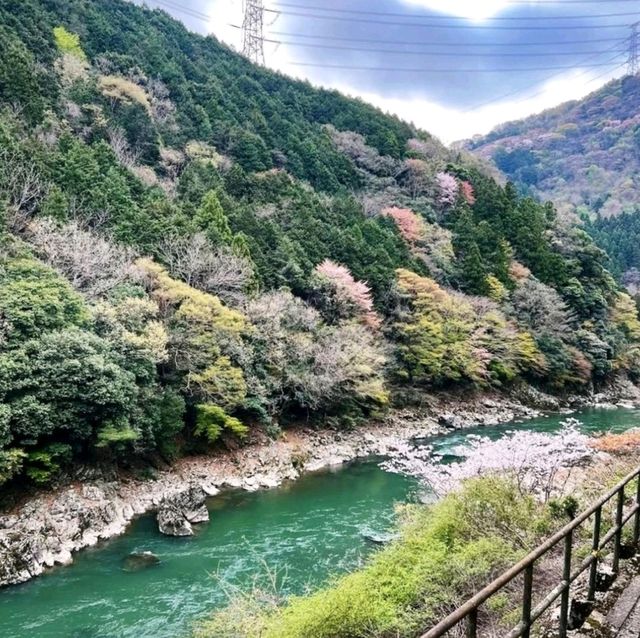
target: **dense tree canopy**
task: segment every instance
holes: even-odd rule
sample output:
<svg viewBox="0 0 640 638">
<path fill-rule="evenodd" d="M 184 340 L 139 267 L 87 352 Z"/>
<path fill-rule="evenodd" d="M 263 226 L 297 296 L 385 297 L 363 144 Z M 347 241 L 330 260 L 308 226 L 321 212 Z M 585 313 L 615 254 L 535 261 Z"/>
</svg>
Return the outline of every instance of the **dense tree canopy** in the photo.
<svg viewBox="0 0 640 638">
<path fill-rule="evenodd" d="M 558 224 L 553 207 L 519 195 L 511 184 L 502 187 L 469 155 L 446 149 L 426 133 L 361 102 L 256 67 L 213 39 L 192 34 L 164 13 L 119 0 L 29 0 L 0 2 L 0 223 L 0 484 L 19 476 L 43 485 L 74 460 L 174 457 L 178 453 L 247 437 L 259 423 L 273 435 L 290 422 L 304 419 L 348 428 L 386 408 L 403 383 L 420 392 L 453 385 L 506 386 L 519 378 L 549 390 L 585 390 L 617 373 L 640 374 L 640 326 L 632 299 L 621 294 L 605 266 L 607 257 L 584 233 Z"/>
</svg>

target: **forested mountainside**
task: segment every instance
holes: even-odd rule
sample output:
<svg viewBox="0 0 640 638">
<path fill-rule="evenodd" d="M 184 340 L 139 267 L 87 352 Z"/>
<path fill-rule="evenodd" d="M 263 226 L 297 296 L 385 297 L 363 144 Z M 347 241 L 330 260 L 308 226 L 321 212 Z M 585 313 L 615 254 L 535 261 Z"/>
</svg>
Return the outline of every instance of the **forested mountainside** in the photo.
<svg viewBox="0 0 640 638">
<path fill-rule="evenodd" d="M 275 436 L 286 424 L 303 419 L 347 428 L 411 394 L 397 389 L 426 390 L 451 386 L 506 386 L 520 379 L 557 391 L 586 389 L 615 373 L 640 374 L 640 326 L 633 301 L 619 289 L 604 265 L 606 257 L 582 231 L 557 225 L 554 207 L 518 196 L 512 184 L 502 188 L 469 157 L 448 151 L 429 135 L 365 104 L 256 67 L 215 40 L 190 33 L 170 16 L 119 0 L 0 0 L 0 195 L 2 222 L 0 261 L 0 484 L 20 480 L 45 485 L 73 461 L 152 461 L 243 439 L 256 426 Z"/>
<path fill-rule="evenodd" d="M 493 162 L 523 193 L 554 202 L 561 214 L 577 214 L 587 225 L 587 229 L 610 255 L 612 268 L 618 276 L 631 268 L 640 266 L 636 246 L 639 236 L 635 230 L 639 224 L 637 214 L 640 204 L 640 76 L 626 76 L 610 82 L 584 99 L 567 103 L 522 120 L 503 124 L 487 135 L 465 142 L 464 146 L 479 156 Z"/>
</svg>

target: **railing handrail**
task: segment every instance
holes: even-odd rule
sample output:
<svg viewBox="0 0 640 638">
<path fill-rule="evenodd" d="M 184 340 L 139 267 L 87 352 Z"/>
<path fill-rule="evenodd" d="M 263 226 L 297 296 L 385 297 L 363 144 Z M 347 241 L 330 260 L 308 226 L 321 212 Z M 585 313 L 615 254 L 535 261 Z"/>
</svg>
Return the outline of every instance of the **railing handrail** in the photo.
<svg viewBox="0 0 640 638">
<path fill-rule="evenodd" d="M 536 561 L 554 547 L 617 495 L 623 494 L 624 487 L 640 474 L 640 465 L 597 501 L 588 509 L 579 515 L 514 565 L 490 583 L 428 631 L 420 636 L 420 638 L 438 638 L 478 609 L 483 603 L 527 569 L 532 567 Z M 640 508 L 637 502 L 633 513 L 639 516 Z M 584 571 L 593 560 L 593 556 L 580 572 Z M 603 546 L 614 537 L 614 534 L 601 545 Z M 550 601 L 549 605 L 559 596 L 560 592 Z M 621 530 L 615 530 L 618 535 Z M 625 523 L 631 518 L 630 514 Z M 640 482 L 638 492 L 640 496 Z"/>
</svg>

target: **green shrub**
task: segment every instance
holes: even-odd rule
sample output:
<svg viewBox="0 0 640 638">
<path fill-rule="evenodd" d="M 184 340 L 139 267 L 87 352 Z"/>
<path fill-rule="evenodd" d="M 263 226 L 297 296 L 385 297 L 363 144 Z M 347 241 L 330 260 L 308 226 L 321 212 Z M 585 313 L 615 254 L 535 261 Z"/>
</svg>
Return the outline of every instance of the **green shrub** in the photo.
<svg viewBox="0 0 640 638">
<path fill-rule="evenodd" d="M 230 416 L 221 408 L 217 406 L 208 404 L 203 404 L 196 407 L 197 409 L 195 435 L 204 437 L 211 443 L 215 442 L 221 435 L 224 429 L 229 430 L 240 438 L 245 438 L 248 432 L 248 427 L 243 424 L 239 419 Z"/>
<path fill-rule="evenodd" d="M 22 469 L 24 461 L 27 455 L 24 451 L 18 448 L 12 448 L 5 450 L 0 450 L 0 486 L 7 482 L 19 473 Z"/>
<path fill-rule="evenodd" d="M 62 53 L 69 54 L 81 60 L 86 60 L 86 56 L 81 46 L 79 37 L 77 34 L 70 32 L 62 26 L 58 26 L 53 29 L 54 38 L 57 49 Z"/>
<path fill-rule="evenodd" d="M 42 486 L 50 483 L 57 473 L 61 470 L 62 466 L 69 463 L 72 457 L 72 449 L 70 445 L 59 443 L 53 443 L 41 449 L 30 451 L 27 455 L 25 474 L 36 484 Z"/>
<path fill-rule="evenodd" d="M 44 331 L 61 329 L 68 326 L 82 324 L 88 315 L 82 299 L 72 288 L 69 283 L 50 268 L 34 260 L 28 259 L 16 259 L 0 264 L 0 313 L 8 323 L 7 341 L 13 342 L 38 336 Z"/>
</svg>

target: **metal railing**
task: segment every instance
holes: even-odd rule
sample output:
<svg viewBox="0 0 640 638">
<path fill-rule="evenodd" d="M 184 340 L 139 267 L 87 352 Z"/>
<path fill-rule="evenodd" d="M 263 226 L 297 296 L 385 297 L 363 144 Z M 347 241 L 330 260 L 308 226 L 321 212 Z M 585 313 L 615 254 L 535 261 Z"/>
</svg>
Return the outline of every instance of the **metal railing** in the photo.
<svg viewBox="0 0 640 638">
<path fill-rule="evenodd" d="M 568 627 L 571 583 L 589 568 L 588 600 L 593 601 L 595 597 L 598 566 L 602 550 L 613 540 L 613 552 L 612 565 L 614 573 L 618 573 L 622 544 L 623 527 L 634 517 L 633 534 L 633 543 L 636 548 L 640 537 L 640 478 L 636 489 L 633 505 L 625 512 L 625 489 L 630 482 L 640 476 L 639 466 L 586 511 L 579 515 L 546 541 L 424 634 L 419 638 L 438 638 L 466 619 L 466 638 L 476 638 L 478 630 L 478 613 L 480 606 L 520 575 L 524 574 L 521 621 L 507 634 L 506 638 L 529 637 L 532 626 L 557 599 L 561 597 L 558 638 L 566 638 Z M 534 572 L 536 562 L 556 547 L 560 542 L 564 542 L 562 579 L 536 606 L 532 608 Z M 572 571 L 573 532 L 592 516 L 594 520 L 590 555 Z M 601 538 L 603 507 L 616 498 L 615 521 L 610 530 Z"/>
</svg>

